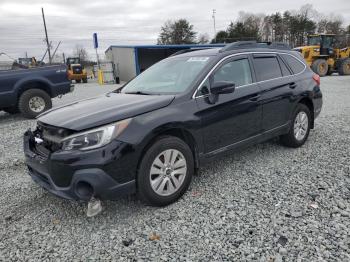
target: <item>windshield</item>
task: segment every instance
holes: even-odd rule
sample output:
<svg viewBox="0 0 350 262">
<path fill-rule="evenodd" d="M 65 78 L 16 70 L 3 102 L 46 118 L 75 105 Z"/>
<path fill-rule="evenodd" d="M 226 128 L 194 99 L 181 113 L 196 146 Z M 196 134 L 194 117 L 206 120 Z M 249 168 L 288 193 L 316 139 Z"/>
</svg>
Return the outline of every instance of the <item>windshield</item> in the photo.
<svg viewBox="0 0 350 262">
<path fill-rule="evenodd" d="M 319 36 L 309 36 L 308 39 L 308 44 L 309 46 L 316 45 L 314 46 L 320 45 L 320 43 L 321 37 Z"/>
<path fill-rule="evenodd" d="M 209 57 L 175 57 L 166 59 L 154 65 L 132 80 L 122 89 L 121 93 L 167 94 L 175 94 L 180 93 L 186 90 L 196 78 L 204 67 L 209 62 Z"/>
</svg>

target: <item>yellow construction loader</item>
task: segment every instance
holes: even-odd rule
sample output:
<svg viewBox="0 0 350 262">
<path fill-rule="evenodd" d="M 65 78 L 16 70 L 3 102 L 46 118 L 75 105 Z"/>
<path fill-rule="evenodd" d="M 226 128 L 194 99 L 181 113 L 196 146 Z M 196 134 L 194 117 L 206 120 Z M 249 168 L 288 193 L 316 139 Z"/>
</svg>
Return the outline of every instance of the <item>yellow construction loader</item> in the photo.
<svg viewBox="0 0 350 262">
<path fill-rule="evenodd" d="M 337 72 L 341 75 L 350 75 L 350 46 L 343 48 L 336 48 L 335 45 L 336 43 L 334 34 L 315 34 L 308 36 L 308 45 L 306 46 L 298 47 L 294 49 L 302 53 L 303 57 L 314 72 L 321 76 L 329 75 L 333 73 L 333 72 Z"/>
<path fill-rule="evenodd" d="M 71 80 L 75 80 L 76 83 L 81 83 L 81 80 L 83 83 L 87 83 L 87 73 L 83 66 L 82 65 L 79 57 L 71 57 L 67 58 L 66 64 L 68 68 L 68 78 Z"/>
</svg>

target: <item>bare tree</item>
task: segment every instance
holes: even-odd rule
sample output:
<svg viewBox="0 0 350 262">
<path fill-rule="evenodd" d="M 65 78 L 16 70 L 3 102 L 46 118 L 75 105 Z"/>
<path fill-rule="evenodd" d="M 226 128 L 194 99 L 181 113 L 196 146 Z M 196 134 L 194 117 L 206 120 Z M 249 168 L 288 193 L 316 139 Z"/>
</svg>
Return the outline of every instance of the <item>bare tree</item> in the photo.
<svg viewBox="0 0 350 262">
<path fill-rule="evenodd" d="M 82 64 L 86 63 L 89 59 L 87 50 L 81 45 L 76 45 L 73 52 L 73 55 L 80 58 Z"/>
<path fill-rule="evenodd" d="M 200 44 L 205 44 L 209 43 L 210 39 L 209 41 L 209 35 L 206 33 L 202 34 L 200 34 L 198 38 L 198 41 L 196 41 Z"/>
</svg>

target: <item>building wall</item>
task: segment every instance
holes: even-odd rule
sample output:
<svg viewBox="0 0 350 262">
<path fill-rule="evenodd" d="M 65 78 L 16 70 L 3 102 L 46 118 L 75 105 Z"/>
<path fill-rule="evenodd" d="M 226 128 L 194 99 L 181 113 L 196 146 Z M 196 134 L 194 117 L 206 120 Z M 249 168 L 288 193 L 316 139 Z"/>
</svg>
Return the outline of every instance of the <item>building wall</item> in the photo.
<svg viewBox="0 0 350 262">
<path fill-rule="evenodd" d="M 106 58 L 114 63 L 117 76 L 119 76 L 121 82 L 122 81 L 128 81 L 134 77 L 136 76 L 136 75 L 135 53 L 134 48 L 118 47 L 111 47 L 106 53 Z"/>
</svg>

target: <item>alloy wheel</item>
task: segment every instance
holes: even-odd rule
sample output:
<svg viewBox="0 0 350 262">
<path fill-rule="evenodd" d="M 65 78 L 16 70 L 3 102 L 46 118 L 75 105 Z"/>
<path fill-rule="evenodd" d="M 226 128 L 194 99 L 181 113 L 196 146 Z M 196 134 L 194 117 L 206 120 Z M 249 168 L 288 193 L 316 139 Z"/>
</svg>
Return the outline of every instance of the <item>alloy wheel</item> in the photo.
<svg viewBox="0 0 350 262">
<path fill-rule="evenodd" d="M 168 196 L 173 194 L 179 190 L 185 179 L 187 172 L 187 163 L 185 158 L 183 154 L 179 151 L 175 149 L 167 149 L 159 154 L 152 163 L 150 171 L 150 180 L 151 186 L 154 192 L 159 195 L 164 196 Z"/>
<path fill-rule="evenodd" d="M 304 112 L 302 111 L 297 114 L 297 115 L 294 122 L 294 135 L 297 140 L 300 141 L 304 139 L 308 131 L 308 127 L 309 123 L 307 114 Z"/>
</svg>

